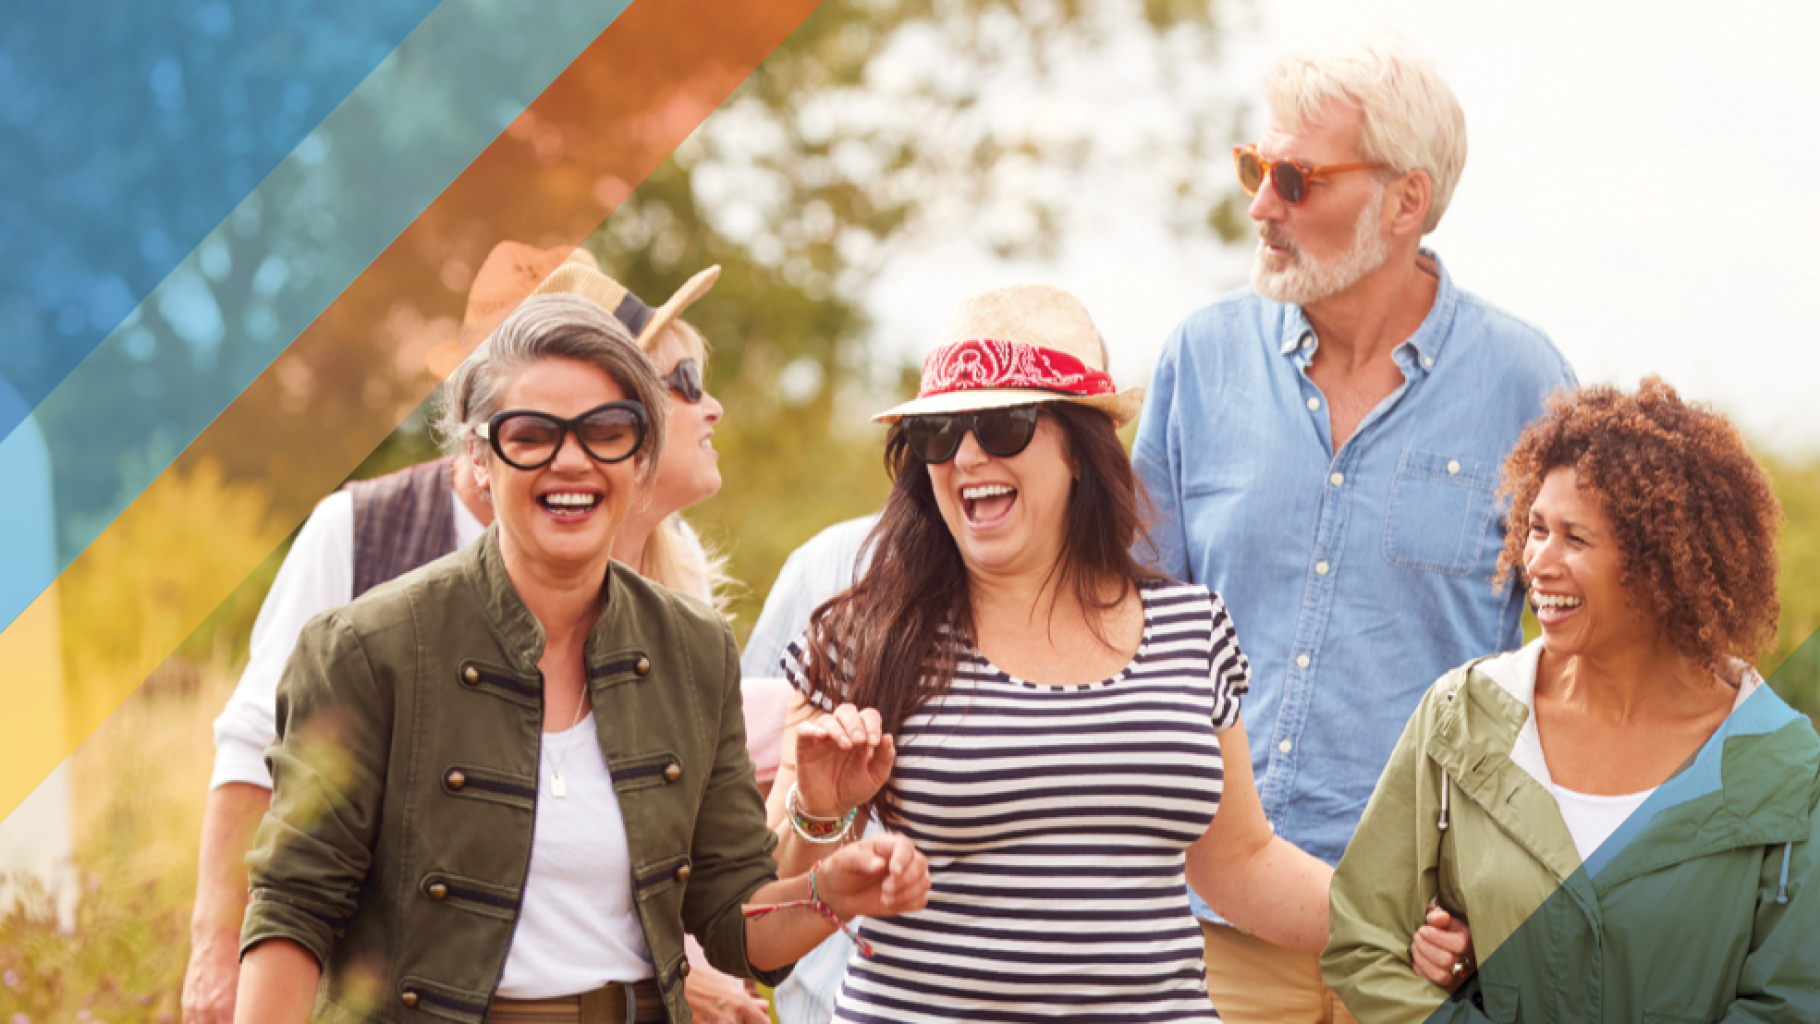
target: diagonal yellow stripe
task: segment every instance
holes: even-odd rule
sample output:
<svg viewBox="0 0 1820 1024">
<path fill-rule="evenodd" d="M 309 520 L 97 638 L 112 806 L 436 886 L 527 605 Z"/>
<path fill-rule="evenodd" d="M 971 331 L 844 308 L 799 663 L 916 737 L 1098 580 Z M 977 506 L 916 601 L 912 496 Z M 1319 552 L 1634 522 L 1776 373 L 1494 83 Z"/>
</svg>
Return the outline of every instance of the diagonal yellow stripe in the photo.
<svg viewBox="0 0 1820 1024">
<path fill-rule="evenodd" d="M 571 65 L 111 526 L 63 575 L 128 583 L 106 552 L 129 547 L 120 539 L 150 535 L 154 509 L 181 506 L 188 480 L 258 456 L 262 480 L 276 500 L 267 520 L 286 534 L 426 397 L 463 351 L 407 350 L 385 327 L 405 311 L 419 322 L 460 320 L 462 297 L 445 283 L 451 264 L 474 265 L 497 241 L 520 240 L 546 247 L 577 245 L 816 7 L 816 0 L 638 0 Z M 68 728 L 59 728 L 44 696 L 61 692 L 58 664 L 39 655 L 40 675 L 0 672 L 0 705 L 9 708 L 7 734 L 0 734 L 0 817 L 6 816 L 258 564 L 265 552 L 221 553 L 205 540 L 191 549 L 113 556 L 158 559 L 160 585 L 122 596 L 148 610 L 142 621 L 158 623 L 158 636 L 144 638 L 112 678 L 82 680 L 87 699 L 70 708 Z M 376 408 L 358 395 L 314 393 L 302 415 L 278 413 L 297 398 L 284 379 L 300 351 L 312 361 L 340 360 L 356 369 L 351 379 L 386 378 L 405 402 Z M 119 624 L 103 613 L 65 616 L 64 648 L 72 651 L 105 650 Z M 54 597 L 0 633 L 0 651 L 26 652 L 57 618 Z M 206 557 L 215 563 L 211 572 L 189 570 L 185 563 Z"/>
</svg>

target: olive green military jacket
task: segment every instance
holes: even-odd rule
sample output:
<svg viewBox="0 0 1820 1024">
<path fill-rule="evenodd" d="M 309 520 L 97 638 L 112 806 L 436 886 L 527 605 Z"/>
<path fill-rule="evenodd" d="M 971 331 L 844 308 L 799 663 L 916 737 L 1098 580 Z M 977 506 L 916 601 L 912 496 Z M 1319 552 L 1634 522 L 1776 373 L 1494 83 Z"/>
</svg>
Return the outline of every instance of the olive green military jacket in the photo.
<svg viewBox="0 0 1820 1024">
<path fill-rule="evenodd" d="M 532 848 L 543 715 L 539 661 L 546 637 L 506 577 L 494 528 L 472 545 L 316 618 L 304 629 L 277 692 L 277 741 L 266 755 L 274 780 L 273 800 L 250 855 L 250 902 L 243 926 L 242 951 L 273 937 L 293 940 L 316 955 L 324 971 L 313 1020 L 335 1022 L 482 1021 L 502 971 L 522 901 Z M 671 1022 L 690 1020 L 682 994 L 684 930 L 698 936 L 711 962 L 724 971 L 776 983 L 787 971 L 759 974 L 748 964 L 742 903 L 775 875 L 774 846 L 745 747 L 737 652 L 729 627 L 709 610 L 613 563 L 605 584 L 606 608 L 584 647 L 591 704 L 625 823 L 633 871 L 629 885 Z"/>
</svg>

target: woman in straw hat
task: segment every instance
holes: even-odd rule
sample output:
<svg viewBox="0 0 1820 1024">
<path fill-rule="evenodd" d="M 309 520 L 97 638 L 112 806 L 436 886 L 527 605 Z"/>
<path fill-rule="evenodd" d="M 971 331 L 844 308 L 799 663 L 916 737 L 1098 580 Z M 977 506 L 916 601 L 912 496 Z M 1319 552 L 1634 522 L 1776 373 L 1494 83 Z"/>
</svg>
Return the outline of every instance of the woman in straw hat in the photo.
<svg viewBox="0 0 1820 1024">
<path fill-rule="evenodd" d="M 1133 560 L 1144 501 L 1115 429 L 1138 414 L 1142 389 L 1117 390 L 1106 370 L 1105 347 L 1081 303 L 1052 287 L 1018 286 L 971 295 L 925 364 L 918 398 L 882 414 L 894 487 L 869 544 L 872 562 L 852 588 L 820 608 L 782 662 L 806 709 L 785 749 L 794 753 L 779 860 L 794 870 L 859 834 L 857 818 L 874 815 L 928 856 L 933 880 L 926 911 L 861 924 L 861 943 L 836 1004 L 836 1021 L 1030 1021 L 1033 1015 L 1096 1019 L 1213 1020 L 1185 881 L 1237 924 L 1282 945 L 1318 951 L 1325 940 L 1327 867 L 1271 835 L 1254 789 L 1239 706 L 1249 668 L 1220 599 L 1203 588 L 1162 579 Z"/>
<path fill-rule="evenodd" d="M 683 933 L 696 934 L 719 969 L 771 980 L 851 916 L 920 908 L 927 883 L 925 862 L 903 837 L 871 839 L 780 882 L 744 747 L 736 652 L 725 620 L 614 562 L 615 541 L 660 466 L 666 433 L 664 386 L 621 322 L 597 304 L 571 294 L 533 296 L 505 320 L 449 384 L 464 451 L 496 514 L 480 541 L 310 621 L 285 671 L 277 706 L 279 741 L 268 754 L 276 787 L 252 855 L 236 1020 L 248 1022 L 448 1020 L 496 1024 L 688 1021 Z"/>
</svg>

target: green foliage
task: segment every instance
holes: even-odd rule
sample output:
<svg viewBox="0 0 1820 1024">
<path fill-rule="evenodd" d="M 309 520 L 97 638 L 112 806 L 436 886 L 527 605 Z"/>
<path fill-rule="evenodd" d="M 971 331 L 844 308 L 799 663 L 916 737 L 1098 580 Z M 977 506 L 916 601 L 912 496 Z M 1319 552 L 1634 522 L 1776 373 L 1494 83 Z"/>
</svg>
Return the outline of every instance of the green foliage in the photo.
<svg viewBox="0 0 1820 1024">
<path fill-rule="evenodd" d="M 91 1022 L 114 1024 L 173 1024 L 178 1018 L 181 980 L 188 953 L 189 922 L 204 796 L 212 764 L 210 726 L 235 678 L 224 663 L 184 666 L 195 683 L 189 690 L 149 687 L 136 691 L 73 755 L 79 890 L 72 930 L 60 930 L 48 898 L 28 898 L 0 912 L 0 1021 L 51 1024 Z M 177 665 L 167 665 L 161 672 L 179 676 Z"/>
<path fill-rule="evenodd" d="M 1772 456 L 1764 459 L 1785 518 L 1781 539 L 1779 594 L 1781 605 L 1778 643 L 1775 652 L 1763 661 L 1764 674 L 1778 693 L 1799 709 L 1813 716 L 1820 713 L 1820 620 L 1820 455 L 1801 460 Z"/>
</svg>

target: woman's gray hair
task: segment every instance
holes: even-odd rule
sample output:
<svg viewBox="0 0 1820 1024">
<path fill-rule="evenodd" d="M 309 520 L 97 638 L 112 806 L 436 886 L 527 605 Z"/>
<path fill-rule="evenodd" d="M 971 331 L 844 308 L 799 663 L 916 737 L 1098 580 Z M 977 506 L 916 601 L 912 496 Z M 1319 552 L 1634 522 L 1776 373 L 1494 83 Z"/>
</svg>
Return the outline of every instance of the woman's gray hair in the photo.
<svg viewBox="0 0 1820 1024">
<path fill-rule="evenodd" d="M 668 392 L 652 364 L 623 324 L 600 304 L 574 294 L 554 293 L 530 297 L 499 325 L 454 372 L 443 386 L 443 402 L 437 425 L 443 447 L 453 453 L 478 437 L 477 428 L 499 411 L 504 391 L 518 374 L 533 364 L 552 359 L 565 359 L 597 366 L 616 382 L 628 398 L 645 408 L 647 424 L 644 444 L 635 457 L 641 483 L 648 481 L 658 466 L 666 433 Z"/>
</svg>

